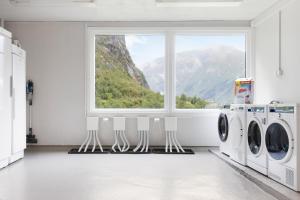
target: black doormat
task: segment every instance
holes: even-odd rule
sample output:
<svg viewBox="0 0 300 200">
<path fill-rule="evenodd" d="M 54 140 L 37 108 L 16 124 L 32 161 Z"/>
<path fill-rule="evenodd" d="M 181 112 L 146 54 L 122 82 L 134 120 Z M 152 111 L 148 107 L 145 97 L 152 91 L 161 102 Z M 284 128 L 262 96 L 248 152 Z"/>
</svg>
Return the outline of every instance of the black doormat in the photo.
<svg viewBox="0 0 300 200">
<path fill-rule="evenodd" d="M 186 152 L 176 152 L 178 151 L 174 148 L 173 148 L 171 153 L 169 149 L 168 148 L 168 152 L 165 152 L 165 148 L 163 147 L 159 148 L 154 148 L 152 149 L 152 153 L 157 154 L 188 154 L 192 155 L 190 154 L 195 154 L 193 150 L 192 149 L 184 148 L 184 151 Z"/>
<path fill-rule="evenodd" d="M 85 153 L 83 148 L 80 153 L 79 151 L 78 153 L 79 148 L 74 148 L 69 151 L 68 154 L 109 154 L 107 153 L 114 154 L 189 154 L 187 155 L 195 154 L 193 150 L 188 148 L 184 148 L 185 152 L 176 152 L 178 151 L 174 148 L 173 147 L 172 152 L 165 152 L 165 147 L 150 147 L 148 150 L 148 152 L 143 151 L 143 152 L 138 151 L 134 152 L 133 149 L 135 148 L 131 148 L 127 151 L 125 152 L 121 152 L 117 149 L 119 148 L 115 148 L 116 152 L 115 152 L 109 147 L 105 147 L 104 149 L 103 147 L 103 152 L 98 148 L 96 148 L 94 152 L 92 152 L 92 148 L 88 148 L 86 152 Z"/>
<path fill-rule="evenodd" d="M 184 149 L 185 152 L 176 152 L 178 151 L 174 148 L 173 148 L 171 153 L 169 149 L 168 152 L 165 152 L 165 147 L 149 147 L 148 152 L 143 151 L 142 153 L 139 148 L 139 150 L 138 151 L 134 152 L 133 149 L 135 148 L 131 148 L 127 151 L 123 152 L 119 151 L 118 147 L 115 148 L 116 152 L 115 152 L 110 148 L 112 147 L 104 147 L 103 149 L 103 153 L 99 148 L 96 148 L 94 152 L 92 152 L 92 148 L 88 148 L 86 152 L 84 152 L 84 148 L 79 152 L 78 153 L 79 148 L 74 148 L 69 151 L 68 154 L 109 154 L 107 153 L 114 154 L 191 154 L 189 155 L 194 154 L 196 153 L 191 149 L 185 148 Z"/>
<path fill-rule="evenodd" d="M 110 153 L 110 150 L 112 149 L 108 148 L 103 148 L 103 152 L 98 148 L 96 148 L 94 152 L 92 152 L 92 148 L 88 148 L 86 152 L 84 152 L 84 148 L 79 152 L 78 153 L 79 148 L 75 148 L 71 149 L 68 153 L 69 154 L 106 154 Z"/>
</svg>

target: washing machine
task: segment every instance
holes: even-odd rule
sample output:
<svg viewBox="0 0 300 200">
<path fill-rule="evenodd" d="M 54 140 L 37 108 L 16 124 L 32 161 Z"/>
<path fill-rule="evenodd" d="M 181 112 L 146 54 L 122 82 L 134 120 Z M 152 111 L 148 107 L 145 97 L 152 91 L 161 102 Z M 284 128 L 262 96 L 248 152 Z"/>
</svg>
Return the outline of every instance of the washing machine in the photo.
<svg viewBox="0 0 300 200">
<path fill-rule="evenodd" d="M 220 141 L 220 152 L 230 157 L 231 153 L 231 145 L 229 133 L 229 124 L 228 119 L 230 116 L 230 106 L 228 105 L 229 106 L 224 106 L 219 115 L 218 122 L 218 133 Z"/>
<path fill-rule="evenodd" d="M 231 137 L 231 159 L 240 164 L 245 166 L 246 164 L 246 140 L 247 142 L 246 130 L 247 108 L 245 104 L 232 104 L 230 107 L 229 129 L 229 134 Z"/>
<path fill-rule="evenodd" d="M 268 114 L 268 123 L 266 131 L 265 141 L 268 154 L 268 176 L 274 180 L 296 191 L 300 191 L 300 173 L 299 169 L 300 165 L 300 134 L 299 130 L 300 120 L 300 109 L 299 105 L 294 104 L 286 105 L 281 105 L 269 105 Z"/>
<path fill-rule="evenodd" d="M 267 122 L 268 110 L 268 106 L 264 105 L 249 105 L 247 111 L 247 166 L 265 175 L 267 175 L 268 162 L 266 146 L 265 145 L 265 137 Z"/>
</svg>

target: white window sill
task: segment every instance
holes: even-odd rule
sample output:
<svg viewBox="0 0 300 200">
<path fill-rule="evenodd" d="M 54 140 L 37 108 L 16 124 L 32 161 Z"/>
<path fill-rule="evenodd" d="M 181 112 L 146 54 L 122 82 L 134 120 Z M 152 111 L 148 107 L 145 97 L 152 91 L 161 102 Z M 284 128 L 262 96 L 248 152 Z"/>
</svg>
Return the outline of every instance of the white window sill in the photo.
<svg viewBox="0 0 300 200">
<path fill-rule="evenodd" d="M 88 116 L 109 117 L 119 116 L 130 117 L 144 116 L 155 117 L 175 116 L 180 117 L 184 117 L 211 116 L 219 114 L 220 110 L 221 109 L 177 109 L 171 112 L 170 112 L 165 109 L 96 109 L 88 113 Z"/>
</svg>

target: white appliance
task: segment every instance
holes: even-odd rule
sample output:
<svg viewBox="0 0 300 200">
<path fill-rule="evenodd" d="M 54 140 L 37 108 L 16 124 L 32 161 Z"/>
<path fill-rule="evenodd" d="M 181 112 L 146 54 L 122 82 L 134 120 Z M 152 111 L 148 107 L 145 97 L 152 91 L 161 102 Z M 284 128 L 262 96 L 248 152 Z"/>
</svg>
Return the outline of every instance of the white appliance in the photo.
<svg viewBox="0 0 300 200">
<path fill-rule="evenodd" d="M 11 133 L 12 129 L 11 116 L 11 102 L 12 90 L 11 86 L 12 80 L 11 54 L 11 33 L 0 27 L 0 123 L 0 169 L 8 165 L 11 148 Z"/>
<path fill-rule="evenodd" d="M 157 6 L 164 7 L 237 7 L 241 5 L 243 1 L 244 0 L 156 0 L 156 1 Z"/>
<path fill-rule="evenodd" d="M 266 105 L 249 105 L 248 107 L 247 118 L 247 166 L 265 175 L 267 175 L 267 166 L 268 168 L 267 162 L 268 164 L 267 151 L 265 145 L 265 132 L 266 132 L 268 108 Z"/>
<path fill-rule="evenodd" d="M 246 127 L 247 109 L 245 104 L 232 104 L 230 107 L 230 112 L 231 112 L 229 120 L 229 135 L 231 135 L 231 149 L 232 147 L 231 159 L 237 162 L 242 165 L 246 165 L 246 144 L 247 140 L 246 131 Z"/>
<path fill-rule="evenodd" d="M 230 157 L 231 155 L 231 142 L 230 140 L 231 138 L 229 134 L 229 122 L 228 120 L 230 116 L 230 112 L 229 105 L 227 108 L 225 105 L 224 109 L 222 109 L 219 115 L 218 122 L 218 133 L 220 140 L 220 152 Z"/>
<path fill-rule="evenodd" d="M 68 6 L 79 7 L 92 7 L 96 6 L 96 0 L 9 0 L 10 3 L 14 6 L 23 6 L 27 7 L 32 6 L 40 6 L 38 7 L 45 6 L 49 6 L 64 7 Z"/>
<path fill-rule="evenodd" d="M 281 105 L 269 105 L 268 120 L 268 124 L 266 132 L 265 140 L 266 146 L 268 153 L 268 176 L 278 182 L 296 191 L 300 191 L 300 146 L 299 148 L 300 142 L 300 109 L 299 105 L 294 104 L 286 105 Z"/>
<path fill-rule="evenodd" d="M 12 54 L 13 84 L 12 113 L 12 141 L 10 163 L 24 157 L 24 150 L 26 147 L 26 55 L 25 51 L 15 45 L 12 45 Z"/>
</svg>

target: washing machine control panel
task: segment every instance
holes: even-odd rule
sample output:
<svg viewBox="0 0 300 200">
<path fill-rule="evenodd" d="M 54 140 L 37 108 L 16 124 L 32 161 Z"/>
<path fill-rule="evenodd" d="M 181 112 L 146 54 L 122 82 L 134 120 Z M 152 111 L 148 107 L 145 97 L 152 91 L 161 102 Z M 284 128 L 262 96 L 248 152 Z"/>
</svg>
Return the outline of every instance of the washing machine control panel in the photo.
<svg viewBox="0 0 300 200">
<path fill-rule="evenodd" d="M 245 109 L 245 108 L 241 106 L 239 107 L 231 107 L 230 110 L 233 111 L 244 111 Z"/>
<path fill-rule="evenodd" d="M 283 107 L 269 107 L 269 112 L 274 113 L 294 113 L 294 109 L 296 109 L 292 106 L 287 106 Z"/>
<path fill-rule="evenodd" d="M 265 107 L 250 107 L 252 108 L 248 108 L 248 112 L 260 113 L 264 113 L 265 111 Z"/>
</svg>

